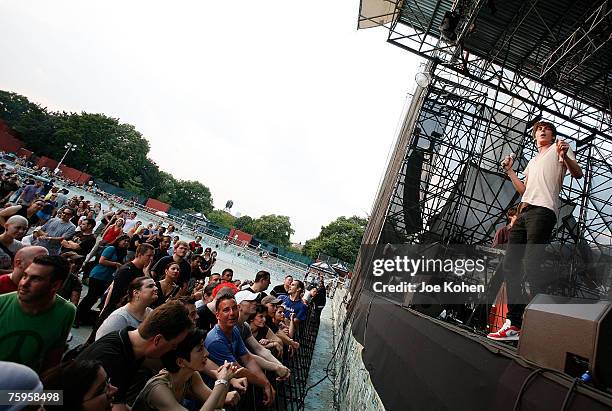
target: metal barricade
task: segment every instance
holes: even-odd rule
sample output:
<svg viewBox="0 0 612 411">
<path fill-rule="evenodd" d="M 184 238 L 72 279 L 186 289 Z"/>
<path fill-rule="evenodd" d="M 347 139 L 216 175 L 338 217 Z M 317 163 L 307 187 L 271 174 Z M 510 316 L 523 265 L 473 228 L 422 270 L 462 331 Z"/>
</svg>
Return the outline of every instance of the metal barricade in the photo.
<svg viewBox="0 0 612 411">
<path fill-rule="evenodd" d="M 237 406 L 230 411 L 252 411 L 256 410 L 277 411 L 298 411 L 303 410 L 305 397 L 307 390 L 307 381 L 320 323 L 320 312 L 311 304 L 309 307 L 307 319 L 300 324 L 293 338 L 301 344 L 294 356 L 289 356 L 288 351 L 284 349 L 283 364 L 291 370 L 291 377 L 285 381 L 277 381 L 274 373 L 267 372 L 266 374 L 276 392 L 275 401 L 267 407 L 262 405 L 263 390 L 251 385 Z"/>
</svg>

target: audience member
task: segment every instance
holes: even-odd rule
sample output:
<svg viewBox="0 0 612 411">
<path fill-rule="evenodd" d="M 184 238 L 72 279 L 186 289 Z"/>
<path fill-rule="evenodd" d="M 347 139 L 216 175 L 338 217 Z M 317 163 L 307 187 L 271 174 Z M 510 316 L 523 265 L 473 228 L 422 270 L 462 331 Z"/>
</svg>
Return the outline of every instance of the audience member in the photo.
<svg viewBox="0 0 612 411">
<path fill-rule="evenodd" d="M 184 241 L 177 242 L 172 256 L 163 257 L 155 264 L 151 270 L 151 274 L 153 278 L 160 279 L 165 272 L 167 266 L 173 262 L 178 264 L 180 274 L 177 283 L 179 284 L 180 288 L 186 291 L 191 272 L 190 264 L 185 259 L 187 253 L 189 249 L 188 244 Z"/>
<path fill-rule="evenodd" d="M 253 354 L 259 366 L 264 370 L 275 372 L 281 380 L 289 378 L 290 371 L 268 350 L 259 343 L 253 336 L 247 320 L 252 315 L 256 313 L 258 294 L 246 290 L 238 292 L 235 296 L 235 300 L 239 307 L 239 317 L 236 325 L 239 329 L 241 338 L 250 352 Z"/>
<path fill-rule="evenodd" d="M 98 360 L 102 363 L 110 378 L 110 382 L 119 389 L 114 397 L 113 411 L 130 410 L 126 404 L 126 397 L 137 371 L 145 358 L 159 358 L 166 353 L 177 348 L 193 327 L 186 308 L 181 304 L 172 302 L 163 305 L 152 311 L 140 325 L 137 329 L 127 327 L 120 331 L 114 331 L 104 336 L 87 347 L 80 353 L 76 360 Z M 135 388 L 141 389 L 143 385 Z"/>
<path fill-rule="evenodd" d="M 35 245 L 40 245 L 48 249 L 50 255 L 59 255 L 60 253 L 62 240 L 63 241 L 70 238 L 75 234 L 76 227 L 70 220 L 74 214 L 73 210 L 67 207 L 58 213 L 59 218 L 57 217 L 52 218 L 45 223 L 37 233 Z"/>
<path fill-rule="evenodd" d="M 268 295 L 264 292 L 266 291 L 270 285 L 271 281 L 270 273 L 263 270 L 261 270 L 256 273 L 255 279 L 253 284 L 245 289 L 253 293 L 259 293 L 258 302 L 261 302 L 262 299 Z"/>
<path fill-rule="evenodd" d="M 224 364 L 225 361 L 233 363 L 239 361 L 243 367 L 245 367 L 244 373 L 249 383 L 254 384 L 263 389 L 264 397 L 264 405 L 269 405 L 274 401 L 275 391 L 252 354 L 250 354 L 243 342 L 238 327 L 236 326 L 239 315 L 239 309 L 234 297 L 226 296 L 221 296 L 216 301 L 216 314 L 218 323 L 207 335 L 205 341 L 205 345 L 210 354 L 211 360 L 218 364 Z"/>
<path fill-rule="evenodd" d="M 275 357 L 281 358 L 283 351 L 283 343 L 281 339 L 273 333 L 271 329 L 266 324 L 266 316 L 268 309 L 266 306 L 260 305 L 256 305 L 255 313 L 251 314 L 247 320 L 253 337 L 261 346 L 271 351 Z"/>
<path fill-rule="evenodd" d="M 158 299 L 157 288 L 153 279 L 145 276 L 134 278 L 129 284 L 124 297 L 121 301 L 124 305 L 112 311 L 108 317 L 104 319 L 95 334 L 95 340 L 99 339 L 103 336 L 113 331 L 118 331 L 128 326 L 136 328 L 140 325 L 152 310 L 149 306 Z"/>
<path fill-rule="evenodd" d="M 13 271 L 9 274 L 0 275 L 0 294 L 4 294 L 18 290 L 19 283 L 26 269 L 38 255 L 48 255 L 48 251 L 44 247 L 36 246 L 27 246 L 20 249 L 15 255 Z"/>
<path fill-rule="evenodd" d="M 105 370 L 100 361 L 83 360 L 85 361 L 70 361 L 54 368 L 43 375 L 43 382 L 46 390 L 60 390 L 63 394 L 63 404 L 55 406 L 45 405 L 45 410 L 102 411 L 110 411 L 112 407 L 112 402 L 117 389 L 110 381 Z"/>
<path fill-rule="evenodd" d="M 59 364 L 60 360 L 65 349 L 65 345 L 75 314 L 75 307 L 56 294 L 62 285 L 69 271 L 69 264 L 65 259 L 59 256 L 48 256 L 42 255 L 34 258 L 33 262 L 26 268 L 24 274 L 19 283 L 18 291 L 0 296 L 0 360 L 17 362 L 28 366 L 36 370 L 43 371 Z"/>
<path fill-rule="evenodd" d="M 178 283 L 180 275 L 180 265 L 176 262 L 172 262 L 165 266 L 165 273 L 163 279 L 160 281 L 155 279 L 155 283 L 157 287 L 158 299 L 152 306 L 158 306 L 164 303 L 168 300 L 178 295 L 180 290 L 180 287 Z"/>
<path fill-rule="evenodd" d="M 66 259 L 69 263 L 69 272 L 65 280 L 57 294 L 63 298 L 71 302 L 75 307 L 78 305 L 83 286 L 81 281 L 78 276 L 78 271 L 84 257 L 73 251 L 69 251 L 61 254 L 60 256 Z"/>
<path fill-rule="evenodd" d="M 76 324 L 78 326 L 84 323 L 90 323 L 92 319 L 91 310 L 93 306 L 109 287 L 113 279 L 113 275 L 118 268 L 121 267 L 126 254 L 129 239 L 126 234 L 116 238 L 115 243 L 108 246 L 103 251 L 98 264 L 92 269 L 89 275 L 88 293 L 81 301 L 78 306 Z"/>
<path fill-rule="evenodd" d="M 142 244 L 138 246 L 134 259 L 118 269 L 114 276 L 111 287 L 106 300 L 104 308 L 99 315 L 98 322 L 100 324 L 116 309 L 121 305 L 121 301 L 128 293 L 128 289 L 133 280 L 145 275 L 144 269 L 149 266 L 154 254 L 154 248 L 149 244 Z"/>
<path fill-rule="evenodd" d="M 28 220 L 24 217 L 18 215 L 14 215 L 7 220 L 4 233 L 0 234 L 0 273 L 11 273 L 13 268 L 15 253 L 25 246 L 20 241 L 28 230 Z"/>
<path fill-rule="evenodd" d="M 204 384 L 200 372 L 204 372 L 207 361 L 208 353 L 203 344 L 205 333 L 197 329 L 191 331 L 176 349 L 165 354 L 161 358 L 165 369 L 148 381 L 136 399 L 131 411 L 170 410 L 183 410 L 182 401 L 188 398 L 204 403 L 200 410 L 214 410 L 236 405 L 241 397 L 234 391 L 228 394 L 229 381 L 242 370 L 238 365 L 227 362 L 217 369 L 217 379 L 212 390 Z"/>
<path fill-rule="evenodd" d="M 293 280 L 289 289 L 288 295 L 282 294 L 277 297 L 282 301 L 285 308 L 285 314 L 286 318 L 290 318 L 293 313 L 295 317 L 294 319 L 296 326 L 301 321 L 305 321 L 307 316 L 308 310 L 307 306 L 303 303 L 302 298 L 304 291 L 304 283 L 299 280 Z"/>
<path fill-rule="evenodd" d="M 287 275 L 284 280 L 283 284 L 280 284 L 276 286 L 271 290 L 270 294 L 273 296 L 278 297 L 278 296 L 283 294 L 287 295 L 289 292 L 290 287 L 293 281 L 293 277 L 291 275 Z"/>
<path fill-rule="evenodd" d="M 91 218 L 85 218 L 78 223 L 80 231 L 77 231 L 70 239 L 61 241 L 61 253 L 65 252 L 72 251 L 85 257 L 89 254 L 96 244 L 96 239 L 93 231 L 96 225 L 96 221 Z"/>
</svg>

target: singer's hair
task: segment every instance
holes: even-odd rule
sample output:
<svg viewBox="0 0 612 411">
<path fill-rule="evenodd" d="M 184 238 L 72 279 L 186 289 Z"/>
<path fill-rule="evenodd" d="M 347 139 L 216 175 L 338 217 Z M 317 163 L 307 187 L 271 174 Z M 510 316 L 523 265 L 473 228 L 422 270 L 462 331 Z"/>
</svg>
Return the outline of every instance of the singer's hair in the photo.
<svg viewBox="0 0 612 411">
<path fill-rule="evenodd" d="M 532 130 L 532 134 L 533 138 L 535 138 L 537 129 L 541 126 L 545 126 L 549 127 L 552 131 L 553 135 L 553 137 L 556 137 L 557 133 L 556 127 L 553 123 L 546 121 L 537 121 L 533 126 Z"/>
<path fill-rule="evenodd" d="M 512 217 L 517 215 L 517 207 L 512 207 L 507 211 L 506 215 L 509 220 Z"/>
</svg>

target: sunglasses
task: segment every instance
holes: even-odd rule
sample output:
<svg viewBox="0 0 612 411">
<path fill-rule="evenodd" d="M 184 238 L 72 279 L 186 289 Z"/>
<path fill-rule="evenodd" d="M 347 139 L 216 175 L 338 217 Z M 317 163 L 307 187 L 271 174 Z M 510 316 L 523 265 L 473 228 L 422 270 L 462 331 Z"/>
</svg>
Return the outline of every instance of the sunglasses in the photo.
<svg viewBox="0 0 612 411">
<path fill-rule="evenodd" d="M 111 385 L 111 382 L 110 377 L 107 376 L 106 381 L 105 379 L 105 384 L 101 385 L 99 389 L 97 390 L 96 391 L 92 397 L 88 399 L 83 401 L 83 403 L 90 401 L 94 399 L 103 394 L 107 394 Z"/>
</svg>

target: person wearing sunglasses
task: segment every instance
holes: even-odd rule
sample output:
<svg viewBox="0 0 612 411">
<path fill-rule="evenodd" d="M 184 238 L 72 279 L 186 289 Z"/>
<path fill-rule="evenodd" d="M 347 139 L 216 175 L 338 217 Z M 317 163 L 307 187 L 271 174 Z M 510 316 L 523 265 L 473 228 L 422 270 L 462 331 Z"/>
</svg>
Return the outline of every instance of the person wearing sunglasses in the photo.
<svg viewBox="0 0 612 411">
<path fill-rule="evenodd" d="M 99 361 L 86 360 L 82 361 L 72 361 L 61 365 L 52 369 L 43 375 L 42 379 L 45 390 L 63 390 L 63 406 L 57 406 L 45 405 L 46 410 L 62 409 L 66 410 L 83 411 L 88 411 L 111 410 L 113 398 L 118 389 L 112 384 L 101 362 Z"/>
</svg>

